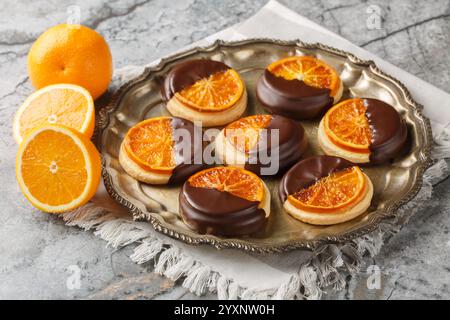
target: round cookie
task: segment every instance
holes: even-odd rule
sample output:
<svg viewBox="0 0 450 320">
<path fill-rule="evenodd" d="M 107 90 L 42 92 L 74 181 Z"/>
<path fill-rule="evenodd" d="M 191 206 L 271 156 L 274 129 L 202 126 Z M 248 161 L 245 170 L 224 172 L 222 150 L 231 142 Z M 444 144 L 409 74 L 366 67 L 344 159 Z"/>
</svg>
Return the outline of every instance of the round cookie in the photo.
<svg viewBox="0 0 450 320">
<path fill-rule="evenodd" d="M 405 122 L 395 108 L 384 102 L 376 99 L 362 98 L 356 98 L 343 101 L 330 109 L 320 122 L 318 133 L 318 141 L 323 151 L 327 154 L 342 157 L 355 163 L 363 163 L 382 164 L 390 161 L 404 153 L 408 143 L 408 130 Z"/>
<path fill-rule="evenodd" d="M 270 193 L 263 181 L 254 174 L 241 168 L 233 167 L 215 167 L 198 172 L 187 180 L 180 191 L 179 200 L 179 208 L 182 219 L 189 227 L 202 234 L 211 234 L 223 236 L 241 236 L 257 233 L 265 229 L 270 215 Z"/>
<path fill-rule="evenodd" d="M 237 119 L 245 112 L 247 105 L 247 94 L 245 85 L 237 72 L 222 62 L 205 59 L 198 59 L 194 60 L 189 60 L 179 63 L 170 70 L 165 79 L 163 84 L 162 91 L 163 96 L 167 102 L 166 106 L 168 110 L 172 115 L 192 121 L 200 121 L 204 127 L 225 125 Z"/>
<path fill-rule="evenodd" d="M 206 168 L 201 158 L 197 159 L 196 155 L 202 155 L 203 149 L 202 138 L 202 131 L 191 122 L 187 120 L 174 117 L 158 117 L 145 120 L 137 124 L 130 129 L 121 144 L 119 156 L 119 161 L 124 170 L 131 176 L 140 181 L 150 184 L 173 184 L 183 182 L 190 176 L 201 169 Z"/>
<path fill-rule="evenodd" d="M 373 194 L 373 186 L 369 177 L 365 174 L 354 164 L 342 158 L 323 155 L 319 155 L 302 160 L 292 167 L 283 177 L 279 185 L 279 196 L 284 208 L 292 217 L 306 223 L 317 225 L 330 225 L 344 222 L 352 219 L 364 213 L 369 208 Z"/>
<path fill-rule="evenodd" d="M 215 139 L 215 151 L 222 163 L 235 166 L 240 166 L 259 175 L 274 175 L 285 170 L 298 161 L 305 151 L 307 147 L 307 138 L 303 126 L 288 118 L 277 115 L 254 115 L 237 120 L 225 127 Z"/>
<path fill-rule="evenodd" d="M 324 62 L 318 59 L 307 56 L 297 56 L 283 59 L 276 61 L 268 66 L 257 82 L 256 91 L 257 98 L 270 113 L 282 115 L 291 118 L 300 120 L 313 119 L 322 116 L 332 105 L 340 100 L 343 92 L 343 84 L 336 71 Z M 318 75 L 310 74 L 309 70 L 317 70 L 323 73 Z M 316 79 L 329 79 L 329 81 L 319 81 Z"/>
</svg>

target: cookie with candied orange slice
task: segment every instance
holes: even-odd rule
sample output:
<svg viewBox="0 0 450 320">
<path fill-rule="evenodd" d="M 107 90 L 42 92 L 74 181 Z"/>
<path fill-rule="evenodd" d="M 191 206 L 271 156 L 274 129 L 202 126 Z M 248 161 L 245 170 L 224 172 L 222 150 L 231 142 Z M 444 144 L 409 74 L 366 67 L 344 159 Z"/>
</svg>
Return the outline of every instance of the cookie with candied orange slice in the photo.
<svg viewBox="0 0 450 320">
<path fill-rule="evenodd" d="M 270 113 L 282 115 L 290 118 L 302 120 L 316 118 L 320 116 L 335 103 L 340 100 L 343 92 L 343 84 L 338 74 L 335 69 L 322 60 L 309 56 L 292 56 L 274 62 L 269 65 L 259 79 L 256 88 L 257 98 Z"/>
<path fill-rule="evenodd" d="M 151 184 L 164 184 L 181 182 L 194 173 L 202 169 L 204 166 L 201 155 L 203 150 L 201 135 L 201 129 L 188 120 L 172 117 L 158 117 L 145 120 L 130 128 L 123 141 L 120 148 L 119 161 L 124 170 L 131 176 L 140 181 Z"/>
<path fill-rule="evenodd" d="M 216 154 L 222 162 L 228 165 L 240 166 L 259 175 L 273 175 L 283 171 L 296 162 L 297 162 L 305 151 L 307 146 L 307 140 L 305 131 L 302 125 L 288 118 L 277 115 L 264 115 L 260 114 L 242 118 L 231 123 L 224 128 L 215 139 L 215 150 Z"/>
<path fill-rule="evenodd" d="M 18 150 L 16 160 L 16 178 L 23 193 L 32 205 L 43 211 L 51 213 L 59 213 L 72 210 L 88 202 L 94 195 L 99 185 L 101 172 L 101 162 L 99 153 L 88 137 L 72 128 L 56 125 L 46 125 L 37 128 L 28 133 L 23 139 Z"/>
<path fill-rule="evenodd" d="M 244 82 L 236 71 L 225 64 L 221 62 L 207 59 L 198 59 L 194 60 L 188 60 L 175 65 L 169 72 L 164 80 L 163 89 L 163 95 L 167 101 L 167 109 L 174 116 L 193 121 L 200 121 L 204 127 L 225 125 L 237 119 L 245 112 L 247 104 L 247 95 Z"/>
<path fill-rule="evenodd" d="M 356 165 L 342 158 L 323 155 L 319 155 L 302 160 L 292 167 L 283 177 L 279 186 L 279 195 L 284 208 L 292 217 L 306 223 L 317 225 L 330 225 L 344 222 L 352 219 L 364 213 L 369 208 L 373 195 L 373 186 L 369 177 Z"/>
<path fill-rule="evenodd" d="M 324 152 L 329 155 L 339 156 L 356 163 L 371 163 L 376 164 L 388 162 L 402 154 L 407 146 L 408 133 L 406 124 L 396 109 L 384 102 L 376 99 L 362 98 L 356 98 L 343 101 L 330 109 L 325 115 L 321 121 L 319 126 L 318 137 L 319 144 Z"/>
<path fill-rule="evenodd" d="M 210 168 L 196 173 L 187 180 L 180 191 L 179 200 L 179 210 L 184 222 L 191 228 L 202 234 L 211 234 L 225 236 L 238 236 L 254 234 L 265 229 L 270 213 L 270 194 L 266 185 L 257 175 L 242 168 L 229 166 Z"/>
</svg>

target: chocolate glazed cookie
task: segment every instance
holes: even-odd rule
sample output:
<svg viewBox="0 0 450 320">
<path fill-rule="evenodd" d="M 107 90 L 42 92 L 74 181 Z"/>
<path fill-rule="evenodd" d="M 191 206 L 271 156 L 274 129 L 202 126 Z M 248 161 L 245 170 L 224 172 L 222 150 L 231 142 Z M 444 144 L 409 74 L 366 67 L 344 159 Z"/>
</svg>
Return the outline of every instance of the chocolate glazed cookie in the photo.
<svg viewBox="0 0 450 320">
<path fill-rule="evenodd" d="M 324 155 L 320 155 L 316 156 L 310 157 L 299 162 L 286 172 L 279 184 L 279 196 L 283 204 L 286 201 L 288 196 L 295 193 L 301 189 L 307 188 L 315 183 L 320 179 L 325 177 L 333 173 L 353 166 L 353 163 L 342 158 Z"/>
<path fill-rule="evenodd" d="M 318 142 L 323 151 L 328 155 L 339 156 L 355 163 L 376 165 L 388 162 L 402 155 L 406 150 L 408 146 L 408 132 L 406 122 L 397 111 L 395 108 L 384 102 L 376 99 L 366 98 L 352 98 L 344 101 L 332 107 L 322 119 L 319 125 L 318 132 Z"/>
<path fill-rule="evenodd" d="M 230 193 L 207 188 L 197 187 L 192 187 L 187 180 L 182 188 L 179 197 L 180 213 L 184 221 L 192 228 L 202 234 L 210 234 L 226 236 L 232 236 L 249 235 L 264 229 L 267 222 L 265 211 L 257 206 L 260 203 L 247 200 L 236 196 Z"/>
<path fill-rule="evenodd" d="M 247 107 L 247 93 L 244 82 L 237 71 L 222 62 L 205 59 L 195 59 L 181 62 L 174 66 L 168 73 L 164 80 L 161 90 L 163 98 L 167 101 L 166 105 L 166 109 L 174 116 L 196 122 L 201 122 L 203 127 L 222 126 L 227 124 L 241 117 Z"/>
<path fill-rule="evenodd" d="M 357 217 L 366 212 L 370 206 L 373 195 L 373 185 L 369 177 L 356 165 L 342 158 L 322 155 L 308 158 L 297 163 L 285 174 L 279 186 L 279 195 L 285 211 L 294 218 L 303 222 L 316 225 L 331 225 L 348 221 Z"/>
<path fill-rule="evenodd" d="M 257 82 L 256 91 L 257 98 L 270 113 L 282 115 L 291 118 L 300 120 L 311 119 L 321 116 L 325 112 L 333 105 L 333 97 L 330 96 L 330 90 L 309 86 L 302 81 L 297 79 L 289 80 L 276 76 L 266 69 Z"/>
<path fill-rule="evenodd" d="M 199 172 L 192 176 L 184 183 L 179 195 L 179 212 L 185 223 L 193 229 L 202 234 L 211 234 L 225 236 L 238 236 L 254 234 L 265 229 L 270 215 L 270 193 L 266 185 L 257 175 L 242 168 L 222 166 L 210 168 Z"/>
<path fill-rule="evenodd" d="M 120 146 L 119 161 L 123 169 L 131 176 L 137 180 L 150 184 L 158 185 L 181 182 L 197 171 L 201 170 L 204 166 L 203 158 L 199 156 L 203 155 L 202 131 L 200 127 L 196 126 L 190 121 L 174 117 L 156 117 L 144 120 L 129 129 Z"/>
<path fill-rule="evenodd" d="M 240 166 L 259 175 L 275 175 L 285 170 L 301 158 L 307 147 L 307 138 L 303 126 L 295 121 L 285 117 L 277 115 L 263 115 L 259 114 L 240 119 L 230 124 L 221 131 L 215 140 L 215 152 L 219 159 L 228 166 Z"/>
<path fill-rule="evenodd" d="M 205 59 L 196 59 L 194 60 L 188 60 L 180 63 L 173 67 L 167 75 L 162 86 L 162 93 L 164 98 L 168 101 L 172 98 L 175 93 L 178 92 L 200 80 L 208 77 L 216 73 L 228 70 L 231 68 L 222 62 Z"/>
</svg>

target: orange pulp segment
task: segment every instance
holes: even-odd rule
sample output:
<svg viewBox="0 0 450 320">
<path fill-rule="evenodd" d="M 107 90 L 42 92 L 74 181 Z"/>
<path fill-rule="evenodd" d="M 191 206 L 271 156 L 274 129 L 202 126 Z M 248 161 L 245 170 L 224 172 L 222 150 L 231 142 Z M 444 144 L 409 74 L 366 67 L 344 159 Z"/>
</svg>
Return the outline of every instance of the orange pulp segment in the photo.
<svg viewBox="0 0 450 320">
<path fill-rule="evenodd" d="M 207 78 L 199 80 L 192 85 L 185 88 L 175 94 L 176 98 L 185 105 L 199 111 L 206 112 L 216 112 L 225 110 L 235 105 L 238 100 L 242 97 L 244 90 L 244 83 L 236 71 L 232 69 L 228 69 L 227 71 L 215 73 Z"/>
<path fill-rule="evenodd" d="M 366 107 L 365 107 L 362 99 L 357 98 L 343 101 L 330 109 L 324 117 L 324 129 L 327 136 L 332 142 L 340 147 L 350 151 L 361 153 L 370 153 L 369 149 L 372 138 L 372 134 L 366 114 Z"/>
<path fill-rule="evenodd" d="M 269 65 L 267 69 L 273 74 L 279 77 L 281 77 L 287 80 L 295 80 L 293 79 L 301 80 L 307 85 L 318 88 L 330 89 L 330 94 L 333 98 L 338 91 L 340 86 L 340 79 L 336 71 L 331 66 L 320 60 L 310 56 L 294 56 L 286 58 L 274 62 Z"/>
<path fill-rule="evenodd" d="M 344 209 L 357 201 L 360 197 L 365 189 L 365 177 L 361 170 L 356 166 L 332 173 L 326 177 L 319 179 L 316 183 L 289 196 L 288 199 L 294 206 L 302 210 L 313 212 L 334 212 Z"/>
<path fill-rule="evenodd" d="M 196 187 L 208 188 L 230 193 L 241 198 L 251 201 L 261 202 L 264 197 L 264 186 L 262 181 L 256 174 L 241 168 L 228 166 L 226 167 L 217 167 L 206 169 L 195 174 L 188 179 L 188 182 L 191 186 Z"/>
</svg>

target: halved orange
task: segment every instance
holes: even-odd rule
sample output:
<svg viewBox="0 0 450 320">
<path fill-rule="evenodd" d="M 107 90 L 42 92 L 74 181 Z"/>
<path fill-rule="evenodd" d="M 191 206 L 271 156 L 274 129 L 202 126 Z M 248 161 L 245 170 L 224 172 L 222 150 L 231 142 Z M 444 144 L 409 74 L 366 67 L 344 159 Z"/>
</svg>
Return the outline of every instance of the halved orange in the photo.
<svg viewBox="0 0 450 320">
<path fill-rule="evenodd" d="M 124 145 L 127 155 L 136 163 L 145 170 L 162 173 L 170 174 L 176 165 L 175 161 L 172 120 L 172 117 L 155 117 L 143 121 L 130 128 L 124 139 Z"/>
<path fill-rule="evenodd" d="M 71 84 L 57 84 L 45 87 L 30 95 L 18 110 L 14 119 L 13 130 L 14 138 L 19 145 L 23 138 L 34 129 L 41 126 L 49 124 L 54 124 L 61 125 L 72 128 L 84 134 L 90 139 L 94 131 L 95 123 L 95 112 L 93 99 L 89 92 L 82 87 Z"/>
<path fill-rule="evenodd" d="M 206 169 L 195 174 L 188 179 L 188 182 L 191 186 L 196 187 L 208 188 L 230 193 L 241 198 L 251 201 L 261 202 L 264 198 L 265 189 L 262 181 L 256 174 L 241 168 L 229 166 L 225 167 L 217 167 Z"/>
<path fill-rule="evenodd" d="M 101 162 L 99 153 L 88 137 L 71 128 L 54 125 L 49 125 L 34 130 L 25 137 L 19 148 L 16 159 L 16 177 L 21 190 L 32 205 L 45 212 L 58 213 L 74 209 L 88 202 L 94 195 L 99 185 L 101 172 Z"/>
<path fill-rule="evenodd" d="M 178 92 L 175 95 L 177 99 L 187 106 L 202 112 L 214 112 L 226 110 L 236 104 L 237 101 L 242 97 L 244 90 L 244 84 L 238 73 L 232 69 L 228 69 L 227 71 L 215 73 L 207 78 L 202 79 Z"/>
<path fill-rule="evenodd" d="M 224 134 L 235 147 L 235 148 L 244 152 L 248 152 L 250 150 L 255 147 L 260 137 L 261 129 L 267 128 L 269 125 L 272 117 L 269 115 L 254 115 L 248 117 L 242 118 L 228 125 L 224 130 Z"/>
<path fill-rule="evenodd" d="M 340 87 L 340 79 L 336 71 L 331 66 L 320 60 L 310 56 L 294 56 L 286 58 L 271 63 L 267 68 L 271 73 L 279 77 L 282 77 L 287 80 L 291 80 L 296 79 L 304 81 L 307 85 L 319 88 L 323 88 L 330 89 L 330 95 L 334 98 Z"/>
<path fill-rule="evenodd" d="M 366 180 L 364 175 L 357 165 L 349 168 L 333 173 L 319 180 L 314 184 L 307 188 L 300 190 L 294 194 L 288 196 L 288 200 L 296 207 L 302 210 L 313 212 L 335 212 L 345 208 L 358 200 L 365 189 Z"/>
<path fill-rule="evenodd" d="M 357 98 L 343 101 L 330 109 L 325 115 L 323 121 L 325 133 L 332 142 L 340 147 L 350 151 L 361 153 L 370 153 L 369 149 L 371 142 L 372 134 L 366 114 L 366 107 L 365 107 L 362 99 Z"/>
</svg>

